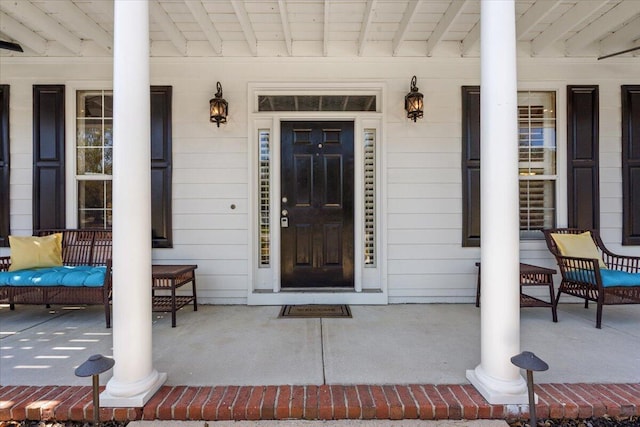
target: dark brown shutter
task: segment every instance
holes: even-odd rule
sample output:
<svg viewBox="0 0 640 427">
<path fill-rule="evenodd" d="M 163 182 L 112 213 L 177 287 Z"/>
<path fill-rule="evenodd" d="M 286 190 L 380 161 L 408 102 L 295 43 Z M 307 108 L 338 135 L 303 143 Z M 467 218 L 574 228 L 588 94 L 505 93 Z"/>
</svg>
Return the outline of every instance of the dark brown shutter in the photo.
<svg viewBox="0 0 640 427">
<path fill-rule="evenodd" d="M 480 247 L 480 241 L 480 86 L 462 86 L 462 193 L 463 198 L 462 211 L 463 221 L 462 228 L 462 247 Z"/>
<path fill-rule="evenodd" d="M 622 175 L 623 197 L 623 224 L 622 245 L 640 245 L 640 85 L 626 85 L 621 87 L 622 125 Z"/>
<path fill-rule="evenodd" d="M 8 236 L 10 233 L 10 166 L 9 125 L 9 85 L 0 85 L 0 246 L 8 246 Z"/>
<path fill-rule="evenodd" d="M 587 86 L 567 86 L 567 124 L 568 162 L 567 166 L 568 194 L 568 226 L 586 229 L 599 229 L 599 111 L 599 90 L 597 84 Z"/>
<path fill-rule="evenodd" d="M 33 85 L 33 92 L 33 229 L 65 228 L 65 159 L 64 155 L 65 129 L 65 85 Z"/>
<path fill-rule="evenodd" d="M 172 195 L 171 187 L 172 181 L 172 86 L 151 86 L 151 187 L 152 237 L 153 247 L 160 248 L 172 247 L 172 213 L 171 209 Z"/>
</svg>

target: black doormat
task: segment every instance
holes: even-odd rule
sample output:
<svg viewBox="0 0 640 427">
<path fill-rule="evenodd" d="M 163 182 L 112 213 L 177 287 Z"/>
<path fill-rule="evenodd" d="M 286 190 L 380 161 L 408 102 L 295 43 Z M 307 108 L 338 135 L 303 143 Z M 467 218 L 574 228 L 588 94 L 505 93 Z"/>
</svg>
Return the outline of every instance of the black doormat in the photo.
<svg viewBox="0 0 640 427">
<path fill-rule="evenodd" d="M 341 317 L 348 318 L 352 317 L 350 309 L 348 305 L 284 305 L 281 310 L 279 317 L 282 318 L 286 317 L 291 318 L 339 318 Z"/>
</svg>

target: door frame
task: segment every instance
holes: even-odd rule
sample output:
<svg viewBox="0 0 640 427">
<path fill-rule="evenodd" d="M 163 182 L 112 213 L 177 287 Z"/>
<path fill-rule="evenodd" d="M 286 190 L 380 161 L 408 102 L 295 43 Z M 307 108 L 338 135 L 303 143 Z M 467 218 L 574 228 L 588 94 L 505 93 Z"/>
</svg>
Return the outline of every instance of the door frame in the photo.
<svg viewBox="0 0 640 427">
<path fill-rule="evenodd" d="M 248 226 L 249 236 L 248 253 L 249 259 L 248 305 L 335 303 L 356 304 L 388 304 L 386 276 L 386 228 L 384 222 L 386 207 L 386 184 L 383 123 L 384 83 L 366 84 L 307 83 L 293 84 L 249 84 L 248 97 L 248 180 Z M 354 121 L 354 287 L 343 290 L 316 290 L 282 290 L 280 286 L 280 195 L 281 191 L 280 178 L 280 125 L 282 121 L 333 121 Z M 291 94 L 302 95 L 337 94 L 375 94 L 377 98 L 378 112 L 257 112 L 258 95 Z M 365 129 L 375 129 L 376 141 L 376 266 L 365 268 L 363 260 L 363 235 L 364 231 L 363 212 L 363 137 Z M 260 252 L 258 218 L 258 175 L 259 149 L 258 134 L 262 129 L 269 130 L 270 152 L 270 266 L 260 266 L 259 257 Z"/>
</svg>

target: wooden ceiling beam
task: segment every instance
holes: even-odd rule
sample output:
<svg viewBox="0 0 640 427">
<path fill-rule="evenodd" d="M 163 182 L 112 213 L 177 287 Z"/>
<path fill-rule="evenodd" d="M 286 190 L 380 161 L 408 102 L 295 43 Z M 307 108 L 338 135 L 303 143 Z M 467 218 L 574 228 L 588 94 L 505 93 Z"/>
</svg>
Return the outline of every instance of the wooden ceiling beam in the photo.
<svg viewBox="0 0 640 427">
<path fill-rule="evenodd" d="M 480 24 L 479 20 L 472 29 L 462 41 L 461 46 L 461 52 L 462 56 L 466 56 L 476 45 L 480 37 Z"/>
<path fill-rule="evenodd" d="M 113 52 L 113 37 L 79 8 L 70 0 L 59 1 L 58 6 L 60 9 L 61 16 L 64 16 L 67 26 L 73 26 L 79 32 L 86 36 L 108 52 Z"/>
<path fill-rule="evenodd" d="M 285 0 L 278 0 L 279 12 L 281 20 L 281 25 L 282 25 L 286 48 L 289 56 L 292 56 L 293 52 L 292 51 L 292 39 L 290 27 L 289 22 L 288 13 Z"/>
<path fill-rule="evenodd" d="M 359 38 L 358 55 L 362 56 L 367 43 L 369 33 L 371 28 L 372 12 L 374 9 L 375 4 L 375 0 L 367 0 L 366 7 L 363 19 L 360 33 Z"/>
<path fill-rule="evenodd" d="M 257 40 L 254 32 L 247 12 L 243 2 L 236 0 L 231 0 L 231 3 L 237 18 L 239 22 L 245 37 L 246 42 L 249 48 L 252 55 L 257 57 Z"/>
<path fill-rule="evenodd" d="M 201 1 L 202 0 L 184 0 L 187 7 L 205 35 L 209 43 L 217 55 L 222 55 L 222 41 L 215 27 Z"/>
<path fill-rule="evenodd" d="M 44 55 L 47 50 L 47 41 L 43 38 L 34 32 L 5 13 L 0 11 L 0 31 L 19 43 L 40 55 Z"/>
<path fill-rule="evenodd" d="M 516 21 L 516 39 L 519 39 L 531 30 L 559 5 L 561 4 L 560 0 L 553 1 L 545 0 L 538 0 Z"/>
<path fill-rule="evenodd" d="M 79 56 L 82 52 L 82 40 L 74 35 L 53 18 L 27 0 L 15 1 L 1 0 L 0 5 L 1 9 L 11 15 L 28 28 L 36 29 L 46 35 L 47 39 L 55 41 L 74 54 Z"/>
<path fill-rule="evenodd" d="M 593 21 L 579 32 L 567 40 L 565 47 L 568 54 L 572 54 L 587 46 L 602 37 L 607 33 L 611 32 L 611 28 L 617 28 L 621 25 L 640 12 L 640 1 L 627 1 L 619 4 L 597 19 Z"/>
<path fill-rule="evenodd" d="M 637 45 L 636 41 L 640 39 L 640 15 L 615 32 L 601 40 L 599 44 L 600 52 L 604 55 L 611 54 L 611 53 L 631 48 Z"/>
<path fill-rule="evenodd" d="M 531 55 L 536 56 L 550 45 L 561 38 L 567 33 L 586 20 L 598 10 L 607 4 L 609 0 L 585 1 L 577 2 L 575 6 L 570 9 L 563 15 L 559 18 L 531 42 Z"/>
<path fill-rule="evenodd" d="M 442 17 L 438 22 L 434 30 L 427 40 L 427 46 L 426 50 L 427 56 L 432 56 L 433 50 L 446 33 L 451 25 L 460 14 L 465 4 L 466 0 L 453 0 Z"/>
<path fill-rule="evenodd" d="M 422 0 L 417 0 L 415 1 L 409 1 L 404 13 L 398 29 L 395 34 L 392 43 L 392 52 L 393 56 L 397 56 L 401 44 L 404 40 L 409 26 L 413 20 L 416 14 L 418 7 L 422 2 Z"/>
<path fill-rule="evenodd" d="M 181 32 L 167 13 L 158 2 L 157 0 L 149 0 L 149 6 L 150 14 L 155 22 L 169 38 L 169 39 L 181 55 L 187 56 L 187 41 Z"/>
</svg>

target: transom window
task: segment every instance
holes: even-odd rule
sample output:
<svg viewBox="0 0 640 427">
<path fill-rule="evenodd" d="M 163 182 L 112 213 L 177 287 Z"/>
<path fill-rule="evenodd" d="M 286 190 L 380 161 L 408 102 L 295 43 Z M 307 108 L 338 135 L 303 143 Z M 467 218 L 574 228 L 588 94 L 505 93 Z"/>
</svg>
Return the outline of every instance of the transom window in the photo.
<svg viewBox="0 0 640 427">
<path fill-rule="evenodd" d="M 113 96 L 111 91 L 99 90 L 85 90 L 77 92 L 76 115 L 76 174 L 78 201 L 78 228 L 110 228 L 112 224 L 112 199 L 111 194 L 113 150 Z"/>
<path fill-rule="evenodd" d="M 260 95 L 258 98 L 258 112 L 291 111 L 311 111 L 315 112 L 326 111 L 375 112 L 377 107 L 376 100 L 376 95 Z"/>
</svg>

